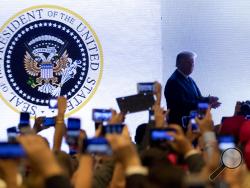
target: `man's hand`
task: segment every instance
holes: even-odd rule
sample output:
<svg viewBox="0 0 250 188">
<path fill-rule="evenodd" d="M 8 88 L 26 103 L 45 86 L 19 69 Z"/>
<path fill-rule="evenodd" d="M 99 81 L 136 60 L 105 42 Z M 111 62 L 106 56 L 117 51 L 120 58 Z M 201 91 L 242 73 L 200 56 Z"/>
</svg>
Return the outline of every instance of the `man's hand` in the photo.
<svg viewBox="0 0 250 188">
<path fill-rule="evenodd" d="M 191 120 L 188 125 L 187 131 L 186 132 L 186 136 L 191 143 L 195 140 L 201 136 L 201 135 L 200 131 L 195 131 L 195 133 L 192 129 L 192 127 Z"/>
<path fill-rule="evenodd" d="M 125 119 L 125 115 L 122 113 L 118 113 L 114 110 L 112 108 L 112 116 L 108 123 L 111 124 L 118 124 L 123 123 Z"/>
<path fill-rule="evenodd" d="M 141 166 L 141 163 L 139 157 L 135 148 L 132 144 L 130 140 L 127 136 L 123 135 L 111 134 L 107 134 L 107 136 L 106 137 L 110 144 L 114 153 L 116 160 L 122 163 L 125 169 L 126 168 L 133 166 Z"/>
<path fill-rule="evenodd" d="M 128 127 L 127 125 L 124 125 L 122 132 L 122 134 L 121 135 L 126 138 L 130 140 L 131 142 L 131 139 Z"/>
<path fill-rule="evenodd" d="M 45 126 L 42 126 L 43 123 L 45 118 L 44 116 L 41 117 L 36 117 L 35 120 L 33 128 L 35 131 L 37 133 L 43 130 L 44 129 L 49 128 Z"/>
<path fill-rule="evenodd" d="M 214 96 L 209 96 L 209 103 L 212 109 L 213 108 L 217 108 L 222 104 L 219 102 L 219 98 Z"/>
<path fill-rule="evenodd" d="M 158 105 L 154 105 L 153 107 L 155 119 L 155 125 L 157 128 L 161 128 L 166 126 L 167 125 L 166 120 L 169 113 L 169 110 L 166 111 Z"/>
<path fill-rule="evenodd" d="M 156 105 L 160 105 L 161 103 L 161 95 L 162 87 L 160 83 L 156 81 L 154 83 L 155 92 L 154 93 L 156 97 L 156 102 L 155 103 Z"/>
<path fill-rule="evenodd" d="M 209 131 L 213 131 L 213 122 L 211 112 L 210 113 L 211 109 L 209 107 L 206 112 L 205 117 L 202 119 L 200 119 L 196 117 L 196 119 L 195 119 L 197 124 L 198 124 L 201 134 L 205 134 L 204 133 Z"/>
<path fill-rule="evenodd" d="M 35 135 L 24 135 L 26 136 L 22 136 L 18 137 L 18 142 L 20 142 L 25 150 L 28 157 L 31 163 L 31 166 L 39 171 L 43 177 L 48 177 L 56 175 L 60 175 L 62 174 L 62 170 L 59 165 L 58 165 L 54 156 L 45 142 L 42 137 Z"/>
<path fill-rule="evenodd" d="M 176 131 L 169 131 L 168 134 L 174 137 L 174 140 L 170 142 L 170 144 L 173 148 L 174 149 L 181 154 L 185 155 L 186 154 L 193 149 L 191 142 L 188 139 L 184 134 L 183 130 L 182 129 L 179 125 L 175 124 L 171 124 L 168 126 Z"/>
</svg>

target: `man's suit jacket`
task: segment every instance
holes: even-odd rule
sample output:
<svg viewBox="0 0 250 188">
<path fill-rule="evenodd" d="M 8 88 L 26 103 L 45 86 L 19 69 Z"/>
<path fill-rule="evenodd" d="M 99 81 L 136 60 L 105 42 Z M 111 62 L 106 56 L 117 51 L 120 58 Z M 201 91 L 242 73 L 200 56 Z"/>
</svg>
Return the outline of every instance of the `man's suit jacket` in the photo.
<svg viewBox="0 0 250 188">
<path fill-rule="evenodd" d="M 166 84 L 164 93 L 166 100 L 168 109 L 170 109 L 169 117 L 168 122 L 171 123 L 176 123 L 182 125 L 181 118 L 184 116 L 188 116 L 191 110 L 196 110 L 199 102 L 208 102 L 208 97 L 202 97 L 201 93 L 199 89 L 191 77 L 187 78 L 183 75 L 177 70 L 171 75 Z"/>
</svg>

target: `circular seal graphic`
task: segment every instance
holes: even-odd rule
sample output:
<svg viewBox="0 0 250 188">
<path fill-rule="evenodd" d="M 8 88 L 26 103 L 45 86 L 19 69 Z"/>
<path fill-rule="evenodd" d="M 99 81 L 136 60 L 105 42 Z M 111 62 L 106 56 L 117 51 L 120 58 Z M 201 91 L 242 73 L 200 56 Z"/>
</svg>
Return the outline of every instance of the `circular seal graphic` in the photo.
<svg viewBox="0 0 250 188">
<path fill-rule="evenodd" d="M 1 96 L 7 105 L 16 111 L 28 112 L 32 115 L 40 114 L 48 110 L 49 99 L 64 95 L 67 99 L 67 109 L 66 114 L 71 114 L 81 108 L 88 102 L 95 92 L 102 76 L 103 58 L 101 45 L 94 31 L 85 20 L 75 13 L 62 7 L 45 5 L 28 8 L 17 14 L 6 22 L 0 29 L 0 92 Z"/>
</svg>

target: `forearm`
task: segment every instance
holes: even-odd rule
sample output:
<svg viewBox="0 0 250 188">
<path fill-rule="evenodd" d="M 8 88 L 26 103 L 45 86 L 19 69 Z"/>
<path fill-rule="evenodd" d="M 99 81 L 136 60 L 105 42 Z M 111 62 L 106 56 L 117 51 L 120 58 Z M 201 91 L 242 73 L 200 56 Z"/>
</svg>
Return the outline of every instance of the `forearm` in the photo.
<svg viewBox="0 0 250 188">
<path fill-rule="evenodd" d="M 206 162 L 207 167 L 212 171 L 216 168 L 218 167 L 220 160 L 220 153 L 218 148 L 217 141 L 215 135 L 215 133 L 211 131 L 206 131 L 203 136 L 204 142 L 204 152 L 203 150 L 205 160 Z"/>
<path fill-rule="evenodd" d="M 56 117 L 56 122 L 54 135 L 53 144 L 53 149 L 54 151 L 59 150 L 61 149 L 61 145 L 63 137 L 63 136 L 65 133 L 64 117 L 64 114 L 58 114 L 57 119 Z"/>
<path fill-rule="evenodd" d="M 112 179 L 110 184 L 110 188 L 114 188 L 123 187 L 121 188 L 125 187 L 125 175 L 123 166 L 119 163 L 116 163 L 115 168 Z"/>
<path fill-rule="evenodd" d="M 82 187 L 86 188 L 90 188 L 92 187 L 93 169 L 93 160 L 91 156 L 89 155 L 84 155 L 80 157 L 80 162 L 78 170 L 78 174 L 75 181 L 75 188 L 82 188 Z"/>
<path fill-rule="evenodd" d="M 18 188 L 20 183 L 19 181 L 18 181 L 20 177 L 18 173 L 18 165 L 17 161 L 10 159 L 2 160 L 1 158 L 0 163 L 0 178 L 4 180 L 8 188 Z"/>
</svg>

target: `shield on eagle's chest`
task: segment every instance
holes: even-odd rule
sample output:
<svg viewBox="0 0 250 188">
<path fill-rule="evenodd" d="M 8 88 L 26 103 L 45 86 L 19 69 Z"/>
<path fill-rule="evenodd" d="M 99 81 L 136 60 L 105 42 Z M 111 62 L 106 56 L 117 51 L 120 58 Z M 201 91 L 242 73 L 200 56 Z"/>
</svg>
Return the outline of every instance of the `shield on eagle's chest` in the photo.
<svg viewBox="0 0 250 188">
<path fill-rule="evenodd" d="M 41 78 L 44 79 L 48 79 L 53 78 L 53 64 L 49 63 L 50 64 L 41 64 Z"/>
</svg>

